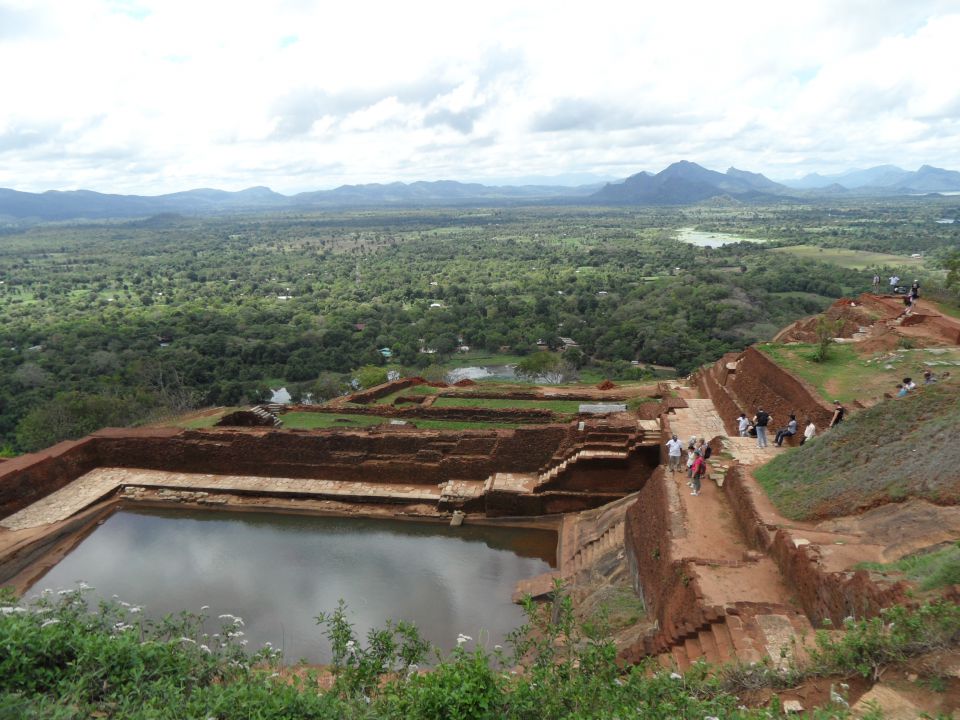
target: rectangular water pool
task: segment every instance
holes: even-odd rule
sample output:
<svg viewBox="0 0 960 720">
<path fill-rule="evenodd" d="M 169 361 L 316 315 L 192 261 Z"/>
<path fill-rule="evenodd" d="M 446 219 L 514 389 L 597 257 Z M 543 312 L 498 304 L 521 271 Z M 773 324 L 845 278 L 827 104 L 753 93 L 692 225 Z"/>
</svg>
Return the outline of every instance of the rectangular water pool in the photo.
<svg viewBox="0 0 960 720">
<path fill-rule="evenodd" d="M 82 581 L 92 586 L 97 597 L 120 599 L 143 607 L 148 618 L 186 610 L 194 613 L 209 605 L 209 633 L 219 630 L 218 614 L 242 616 L 251 650 L 269 642 L 283 651 L 286 661 L 327 662 L 330 658 L 328 645 L 314 619 L 320 612 L 333 610 L 341 598 L 348 603 L 349 617 L 360 637 L 389 619 L 414 621 L 426 638 L 444 650 L 454 647 L 460 632 L 493 646 L 524 621 L 521 609 L 510 602 L 516 581 L 548 571 L 555 562 L 556 534 L 550 531 L 467 525 L 460 527 L 390 520 L 225 512 L 121 510 L 113 514 L 27 592 L 27 598 L 46 588 L 72 588 Z"/>
</svg>

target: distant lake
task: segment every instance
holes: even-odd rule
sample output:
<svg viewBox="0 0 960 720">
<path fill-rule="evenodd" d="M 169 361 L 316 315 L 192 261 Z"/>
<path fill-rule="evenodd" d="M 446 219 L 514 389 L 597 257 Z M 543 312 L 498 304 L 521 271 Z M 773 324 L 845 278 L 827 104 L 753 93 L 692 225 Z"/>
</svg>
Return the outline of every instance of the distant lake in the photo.
<svg viewBox="0 0 960 720">
<path fill-rule="evenodd" d="M 448 372 L 446 376 L 446 382 L 453 383 L 466 379 L 472 380 L 483 379 L 506 379 L 511 380 L 516 379 L 515 369 L 515 365 L 492 365 L 490 366 L 471 366 L 456 368 Z"/>
<path fill-rule="evenodd" d="M 750 238 L 726 233 L 697 231 L 692 228 L 680 228 L 677 232 L 677 240 L 700 247 L 709 247 L 714 248 L 741 242 L 752 242 L 759 243 L 766 242 L 762 239 Z"/>
</svg>

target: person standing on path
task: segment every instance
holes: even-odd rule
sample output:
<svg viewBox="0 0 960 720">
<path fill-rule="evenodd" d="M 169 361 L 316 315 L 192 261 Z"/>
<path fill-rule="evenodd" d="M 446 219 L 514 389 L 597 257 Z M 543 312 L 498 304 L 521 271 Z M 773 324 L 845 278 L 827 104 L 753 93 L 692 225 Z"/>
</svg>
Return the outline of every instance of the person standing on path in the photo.
<svg viewBox="0 0 960 720">
<path fill-rule="evenodd" d="M 889 279 L 890 288 L 890 292 L 895 294 L 895 290 L 899 283 L 900 278 L 896 275 L 892 275 Z"/>
<path fill-rule="evenodd" d="M 836 399 L 834 413 L 828 427 L 833 428 L 840 424 L 843 421 L 845 413 L 845 409 L 842 405 L 839 400 Z"/>
<path fill-rule="evenodd" d="M 737 418 L 739 437 L 746 437 L 749 435 L 750 421 L 747 417 L 745 413 L 741 413 L 738 419 Z"/>
<path fill-rule="evenodd" d="M 683 446 L 676 434 L 673 434 L 671 439 L 666 444 L 668 451 L 668 456 L 669 460 L 668 467 L 671 472 L 675 472 L 680 468 L 680 464 Z"/>
<path fill-rule="evenodd" d="M 873 278 L 873 290 L 875 294 L 879 294 L 880 280 L 881 280 L 879 275 L 875 274 Z"/>
<path fill-rule="evenodd" d="M 705 459 L 699 454 L 697 454 L 692 467 L 693 473 L 692 490 L 690 494 L 697 497 L 700 493 L 701 485 L 701 479 L 706 467 Z"/>
<path fill-rule="evenodd" d="M 771 419 L 769 414 L 760 407 L 754 419 L 754 424 L 757 436 L 757 448 L 765 448 L 769 445 L 767 443 L 766 430 L 767 426 Z"/>
</svg>

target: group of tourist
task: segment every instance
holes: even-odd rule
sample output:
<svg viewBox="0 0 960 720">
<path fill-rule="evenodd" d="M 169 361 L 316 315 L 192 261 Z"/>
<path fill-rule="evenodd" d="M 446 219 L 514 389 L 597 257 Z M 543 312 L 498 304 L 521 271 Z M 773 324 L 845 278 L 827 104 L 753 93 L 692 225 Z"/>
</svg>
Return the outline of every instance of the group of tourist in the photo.
<svg viewBox="0 0 960 720">
<path fill-rule="evenodd" d="M 771 424 L 772 416 L 760 406 L 754 417 L 750 420 L 745 413 L 740 413 L 736 421 L 740 437 L 756 437 L 758 448 L 768 448 L 767 427 Z M 774 443 L 781 448 L 784 440 L 797 434 L 799 430 L 799 424 L 795 414 L 790 414 L 786 425 L 777 430 L 775 434 Z M 802 445 L 816 436 L 817 429 L 812 419 L 808 417 L 805 421 L 805 426 L 799 444 Z M 839 401 L 835 401 L 834 413 L 829 424 L 831 428 L 842 422 L 845 414 L 845 409 Z"/>
<path fill-rule="evenodd" d="M 917 384 L 909 377 L 904 377 L 901 384 L 896 385 L 897 390 L 896 397 L 904 397 L 912 391 L 917 389 Z M 937 383 L 937 378 L 930 370 L 926 370 L 923 375 L 923 384 L 928 385 Z"/>
<path fill-rule="evenodd" d="M 691 496 L 699 496 L 701 489 L 701 482 L 706 470 L 706 461 L 712 456 L 712 450 L 709 444 L 701 437 L 691 436 L 686 448 L 687 459 L 686 464 L 686 469 L 689 480 L 687 484 L 691 489 Z M 673 434 L 670 440 L 666 443 L 669 461 L 668 467 L 671 472 L 680 472 L 684 449 L 683 443 L 679 440 L 677 435 Z"/>
</svg>

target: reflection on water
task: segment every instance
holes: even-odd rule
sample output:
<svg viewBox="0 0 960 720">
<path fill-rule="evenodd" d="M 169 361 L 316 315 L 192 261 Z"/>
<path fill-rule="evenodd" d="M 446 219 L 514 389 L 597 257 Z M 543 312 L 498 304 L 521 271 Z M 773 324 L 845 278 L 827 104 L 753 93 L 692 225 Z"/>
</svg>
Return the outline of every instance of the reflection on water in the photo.
<svg viewBox="0 0 960 720">
<path fill-rule="evenodd" d="M 426 638 L 445 650 L 454 646 L 459 632 L 496 643 L 523 621 L 522 611 L 509 600 L 516 581 L 546 571 L 554 561 L 556 537 L 553 532 L 468 526 L 454 529 L 439 525 L 383 520 L 234 513 L 120 511 L 108 519 L 32 588 L 69 588 L 82 580 L 93 586 L 100 597 L 119 596 L 122 600 L 144 606 L 150 618 L 209 605 L 212 618 L 225 612 L 243 617 L 251 649 L 268 642 L 283 650 L 288 661 L 328 662 L 329 648 L 313 618 L 320 612 L 332 610 L 343 597 L 359 637 L 390 619 L 414 621 Z M 208 632 L 217 632 L 220 624 L 211 622 Z"/>
<path fill-rule="evenodd" d="M 752 242 L 763 243 L 764 239 L 752 238 L 727 233 L 715 232 L 707 232 L 697 231 L 692 228 L 679 228 L 677 231 L 677 240 L 683 242 L 701 247 L 706 247 L 715 248 L 730 244 L 741 242 Z"/>
<path fill-rule="evenodd" d="M 456 368 L 449 371 L 446 376 L 446 382 L 453 383 L 466 379 L 475 380 L 484 378 L 493 379 L 508 379 L 512 380 L 516 378 L 515 369 L 515 365 L 495 365 L 491 366 L 472 366 Z"/>
</svg>

